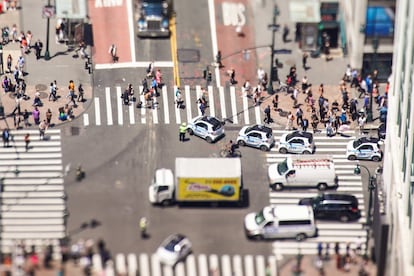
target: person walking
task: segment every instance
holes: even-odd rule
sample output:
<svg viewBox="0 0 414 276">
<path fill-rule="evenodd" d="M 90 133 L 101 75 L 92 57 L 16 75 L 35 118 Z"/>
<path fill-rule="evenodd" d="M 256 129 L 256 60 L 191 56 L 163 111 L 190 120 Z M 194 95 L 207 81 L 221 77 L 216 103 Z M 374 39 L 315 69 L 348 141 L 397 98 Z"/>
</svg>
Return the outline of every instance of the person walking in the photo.
<svg viewBox="0 0 414 276">
<path fill-rule="evenodd" d="M 50 109 L 51 108 L 49 108 L 46 113 L 46 120 L 48 125 L 52 124 L 51 123 L 52 113 Z"/>
<path fill-rule="evenodd" d="M 12 72 L 12 68 L 11 70 L 12 66 L 13 59 L 10 53 L 7 58 L 7 65 L 8 73 L 11 73 Z"/>
<path fill-rule="evenodd" d="M 32 115 L 35 123 L 37 126 L 40 122 L 40 112 L 37 106 L 36 106 L 32 112 Z"/>
<path fill-rule="evenodd" d="M 237 82 L 235 78 L 235 70 L 236 69 L 232 68 L 229 73 L 230 78 L 229 80 L 231 85 L 233 85 L 237 84 Z"/>
<path fill-rule="evenodd" d="M 181 124 L 179 128 L 179 141 L 184 142 L 185 140 L 185 136 L 187 129 L 187 125 L 185 122 Z"/>
<path fill-rule="evenodd" d="M 279 101 L 279 95 L 277 94 L 276 93 L 272 100 L 273 107 L 274 111 L 279 111 L 278 105 Z"/>
<path fill-rule="evenodd" d="M 44 140 L 45 132 L 47 129 L 48 128 L 48 124 L 46 120 L 43 120 L 39 125 L 39 140 Z"/>
<path fill-rule="evenodd" d="M 270 105 L 266 105 L 268 106 L 264 109 L 265 117 L 264 122 L 268 124 L 272 123 L 273 121 L 273 119 L 271 117 L 271 112 Z"/>
<path fill-rule="evenodd" d="M 309 122 L 307 118 L 303 118 L 303 120 L 301 122 L 302 131 L 305 132 L 306 132 L 309 125 Z"/>
<path fill-rule="evenodd" d="M 35 51 L 36 59 L 40 59 L 42 50 L 43 48 L 43 44 L 40 40 L 39 38 L 35 43 L 34 45 Z"/>
<path fill-rule="evenodd" d="M 79 102 L 83 102 L 84 100 L 84 92 L 83 85 L 81 84 L 79 84 L 78 89 L 78 94 L 79 92 L 78 99 L 77 101 Z"/>
<path fill-rule="evenodd" d="M 50 91 L 48 99 L 50 102 L 51 98 L 54 102 L 55 101 L 57 100 L 57 94 L 56 87 L 52 81 L 50 84 Z"/>
<path fill-rule="evenodd" d="M 10 136 L 10 132 L 9 132 L 8 128 L 5 128 L 2 133 L 3 145 L 3 147 L 9 147 Z"/>
<path fill-rule="evenodd" d="M 117 48 L 115 44 L 112 44 L 109 49 L 108 52 L 111 56 L 112 62 L 114 63 L 118 62 L 117 52 Z"/>
<path fill-rule="evenodd" d="M 287 36 L 288 37 L 290 31 L 288 26 L 286 25 L 288 24 L 284 24 L 283 31 L 283 42 L 286 43 L 288 42 Z"/>
<path fill-rule="evenodd" d="M 24 126 L 26 127 L 26 128 L 30 126 L 29 119 L 30 114 L 29 113 L 26 108 L 23 113 Z"/>
<path fill-rule="evenodd" d="M 16 96 L 15 99 L 15 107 L 11 113 L 10 114 L 10 115 L 14 115 L 16 112 L 17 110 L 17 114 L 20 114 L 21 112 L 21 98 Z"/>
<path fill-rule="evenodd" d="M 25 147 L 26 153 L 29 149 L 30 139 L 30 135 L 28 132 L 24 137 L 25 145 Z"/>
<path fill-rule="evenodd" d="M 147 218 L 145 217 L 141 217 L 143 218 L 140 218 L 139 224 L 141 236 L 141 238 L 146 238 L 147 236 L 147 231 L 148 223 L 149 225 Z"/>
<path fill-rule="evenodd" d="M 360 132 L 360 134 L 361 136 L 364 132 L 364 127 L 366 122 L 366 118 L 364 114 L 363 114 L 359 117 L 358 122 L 358 124 Z"/>
<path fill-rule="evenodd" d="M 306 71 L 308 69 L 307 64 L 308 55 L 305 51 L 302 56 L 302 65 L 304 70 Z"/>
</svg>

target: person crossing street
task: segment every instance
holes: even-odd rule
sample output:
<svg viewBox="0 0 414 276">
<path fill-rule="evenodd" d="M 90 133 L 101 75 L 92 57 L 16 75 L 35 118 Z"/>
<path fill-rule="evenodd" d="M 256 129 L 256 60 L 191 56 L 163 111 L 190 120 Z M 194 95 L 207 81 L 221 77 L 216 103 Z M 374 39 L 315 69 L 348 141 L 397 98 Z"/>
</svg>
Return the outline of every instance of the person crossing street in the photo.
<svg viewBox="0 0 414 276">
<path fill-rule="evenodd" d="M 179 128 L 179 141 L 184 142 L 185 140 L 185 136 L 187 129 L 187 125 L 185 122 L 181 124 Z"/>
</svg>

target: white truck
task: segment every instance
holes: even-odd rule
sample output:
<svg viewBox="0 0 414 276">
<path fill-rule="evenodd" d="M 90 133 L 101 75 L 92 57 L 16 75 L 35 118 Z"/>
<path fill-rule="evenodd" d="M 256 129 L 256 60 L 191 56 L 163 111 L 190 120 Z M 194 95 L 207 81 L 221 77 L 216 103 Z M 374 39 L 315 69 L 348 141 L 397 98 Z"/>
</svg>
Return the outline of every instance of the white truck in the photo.
<svg viewBox="0 0 414 276">
<path fill-rule="evenodd" d="M 268 174 L 270 186 L 273 190 L 282 190 L 285 188 L 316 188 L 322 191 L 331 188 L 337 189 L 338 185 L 338 178 L 336 174 L 333 159 L 330 157 L 319 157 L 307 155 L 301 156 L 292 156 L 287 157 L 283 162 L 270 165 L 268 169 Z"/>
<path fill-rule="evenodd" d="M 232 203 L 242 203 L 243 199 L 243 192 L 241 166 L 240 158 L 176 158 L 175 163 L 175 178 L 172 170 L 164 168 L 156 170 L 155 175 L 149 188 L 149 201 L 153 204 L 157 204 L 166 205 L 174 203 L 182 204 L 183 203 L 217 203 L 221 202 Z"/>
</svg>

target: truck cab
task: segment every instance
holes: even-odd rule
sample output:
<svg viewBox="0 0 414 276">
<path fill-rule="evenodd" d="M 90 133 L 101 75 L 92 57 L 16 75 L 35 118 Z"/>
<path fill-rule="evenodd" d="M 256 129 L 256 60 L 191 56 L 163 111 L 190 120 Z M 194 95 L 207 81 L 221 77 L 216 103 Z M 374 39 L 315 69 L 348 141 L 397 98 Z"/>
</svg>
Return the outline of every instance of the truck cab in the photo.
<svg viewBox="0 0 414 276">
<path fill-rule="evenodd" d="M 169 21 L 171 14 L 171 6 L 170 1 L 162 0 L 141 0 L 139 3 L 139 18 L 137 23 L 138 25 L 138 37 L 170 37 Z"/>
<path fill-rule="evenodd" d="M 149 201 L 153 204 L 157 204 L 166 205 L 171 204 L 174 200 L 174 177 L 173 172 L 169 169 L 162 168 L 157 170 L 156 171 L 154 177 L 149 188 Z"/>
</svg>

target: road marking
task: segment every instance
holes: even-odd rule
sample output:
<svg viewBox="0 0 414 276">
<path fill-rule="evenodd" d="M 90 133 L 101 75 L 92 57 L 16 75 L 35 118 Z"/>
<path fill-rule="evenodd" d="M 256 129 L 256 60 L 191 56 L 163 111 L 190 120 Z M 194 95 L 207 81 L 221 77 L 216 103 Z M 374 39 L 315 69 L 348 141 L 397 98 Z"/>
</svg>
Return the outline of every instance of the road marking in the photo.
<svg viewBox="0 0 414 276">
<path fill-rule="evenodd" d="M 107 125 L 113 125 L 112 111 L 111 106 L 110 89 L 110 87 L 106 87 L 105 90 L 106 105 L 107 115 Z"/>
<path fill-rule="evenodd" d="M 95 8 L 109 7 L 113 7 L 122 6 L 123 4 L 123 0 L 114 0 L 110 1 L 104 0 L 95 0 Z"/>
<path fill-rule="evenodd" d="M 138 268 L 136 255 L 131 253 L 129 254 L 128 255 L 128 275 L 136 275 Z"/>
<path fill-rule="evenodd" d="M 188 85 L 186 85 L 185 88 L 186 107 L 187 117 L 187 122 L 191 121 L 192 117 L 191 112 L 191 103 L 190 86 Z"/>
<path fill-rule="evenodd" d="M 89 115 L 86 113 L 84 113 L 83 116 L 83 122 L 84 126 L 89 126 Z"/>
<path fill-rule="evenodd" d="M 215 270 L 219 271 L 219 265 L 218 256 L 216 254 L 212 254 L 210 255 L 209 256 L 209 269 L 213 271 Z"/>
<path fill-rule="evenodd" d="M 155 102 L 156 98 L 154 96 L 153 100 L 154 99 L 152 111 L 153 118 L 153 122 L 154 124 L 158 124 L 159 123 L 158 116 L 158 103 Z"/>
<path fill-rule="evenodd" d="M 223 255 L 221 258 L 222 275 L 225 276 L 232 276 L 231 267 L 231 261 L 229 255 Z"/>
<path fill-rule="evenodd" d="M 116 89 L 116 93 L 117 93 L 116 97 L 117 99 L 118 117 L 118 125 L 123 125 L 123 107 L 122 109 L 123 103 L 123 99 L 121 99 L 122 91 L 120 86 L 117 86 Z"/>
<path fill-rule="evenodd" d="M 210 115 L 214 117 L 215 117 L 215 112 L 214 101 L 213 92 L 213 88 L 212 86 L 208 86 L 208 90 L 209 104 L 208 102 L 209 107 Z"/>
<path fill-rule="evenodd" d="M 242 260 L 240 255 L 234 255 L 233 258 L 233 264 L 234 272 L 234 276 L 243 276 L 242 264 Z"/>
<path fill-rule="evenodd" d="M 152 254 L 154 255 L 151 255 L 151 263 L 152 275 L 161 275 L 161 268 L 160 263 L 156 254 Z"/>
<path fill-rule="evenodd" d="M 207 256 L 203 254 L 200 254 L 198 257 L 198 265 L 199 271 L 198 275 L 203 276 L 209 276 L 209 271 L 208 267 Z"/>
<path fill-rule="evenodd" d="M 256 268 L 257 274 L 255 275 L 261 276 L 265 276 L 265 259 L 264 257 L 259 255 L 260 256 L 256 256 Z"/>
<path fill-rule="evenodd" d="M 245 124 L 250 124 L 249 115 L 249 114 L 248 97 L 244 95 L 242 97 L 243 104 L 243 108 L 244 118 Z"/>
<path fill-rule="evenodd" d="M 164 109 L 164 116 L 165 124 L 169 124 L 170 123 L 169 116 L 168 98 L 167 88 L 165 85 L 162 88 L 163 101 Z"/>
<path fill-rule="evenodd" d="M 145 254 L 140 254 L 139 259 L 140 275 L 143 276 L 150 276 L 150 269 L 148 263 L 149 263 L 148 256 Z"/>
<path fill-rule="evenodd" d="M 95 97 L 94 99 L 95 109 L 95 118 L 96 124 L 97 126 L 101 125 L 100 110 L 100 108 L 99 97 Z"/>
<path fill-rule="evenodd" d="M 208 0 L 209 13 L 210 27 L 212 44 L 213 56 L 213 60 L 215 60 L 215 56 L 218 52 L 217 32 L 216 25 L 215 5 L 214 0 Z M 215 69 L 215 73 L 216 83 L 218 87 L 221 86 L 220 73 L 218 66 L 216 66 Z"/>
<path fill-rule="evenodd" d="M 134 108 L 135 103 L 134 102 L 130 102 L 132 103 L 129 106 L 129 115 L 130 123 L 131 125 L 135 124 Z"/>
<path fill-rule="evenodd" d="M 251 255 L 247 255 L 244 257 L 245 263 L 244 261 L 245 267 L 245 275 L 248 276 L 255 276 L 254 267 L 253 256 Z"/>
<path fill-rule="evenodd" d="M 196 87 L 196 98 L 198 110 L 198 116 L 199 116 L 203 115 L 201 113 L 200 107 L 201 103 L 197 101 L 199 100 L 198 99 L 202 98 L 201 97 L 201 87 L 202 86 L 198 85 Z"/>
<path fill-rule="evenodd" d="M 174 84 L 178 86 L 181 86 L 180 82 L 178 66 L 177 47 L 177 36 L 176 21 L 175 14 L 173 14 L 170 19 L 169 21 L 170 27 L 170 44 L 172 56 L 173 68 Z"/>
<path fill-rule="evenodd" d="M 222 119 L 226 119 L 227 118 L 225 105 L 224 90 L 224 89 L 221 85 L 219 88 L 220 105 Z"/>
<path fill-rule="evenodd" d="M 186 271 L 187 275 L 197 275 L 196 269 L 195 256 L 192 254 L 186 258 Z"/>
<path fill-rule="evenodd" d="M 260 108 L 260 106 L 258 105 L 256 105 L 255 108 L 256 124 L 261 124 Z"/>
<path fill-rule="evenodd" d="M 180 109 L 175 103 L 175 108 L 176 122 L 177 124 L 181 124 L 181 118 Z M 177 86 L 174 86 L 174 94 L 177 89 Z M 175 95 L 174 96 L 175 98 Z"/>
<path fill-rule="evenodd" d="M 233 86 L 231 86 L 230 89 L 231 102 L 232 112 L 232 119 L 234 124 L 238 124 L 238 117 L 237 113 L 236 102 L 235 87 Z"/>
<path fill-rule="evenodd" d="M 126 0 L 127 11 L 128 17 L 128 23 L 130 36 L 129 34 L 130 45 L 131 57 L 132 62 L 135 62 L 136 60 L 135 43 L 134 24 L 134 19 L 133 21 L 134 15 L 132 10 L 133 4 L 131 0 Z M 121 1 L 123 0 L 119 0 L 117 1 Z"/>
<path fill-rule="evenodd" d="M 95 66 L 95 70 L 111 69 L 128 68 L 147 68 L 149 63 L 153 61 L 146 61 L 148 62 L 141 61 L 139 62 L 125 62 L 117 63 L 97 64 Z M 159 62 L 154 62 L 154 68 L 173 68 L 175 64 L 171 61 L 157 61 Z"/>
<path fill-rule="evenodd" d="M 242 3 L 223 2 L 222 5 L 222 11 L 223 25 L 228 26 L 244 26 L 246 23 L 246 17 L 244 13 L 246 9 L 245 5 Z"/>
</svg>

